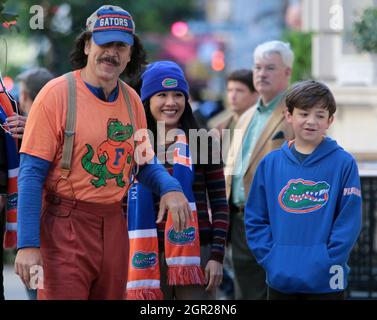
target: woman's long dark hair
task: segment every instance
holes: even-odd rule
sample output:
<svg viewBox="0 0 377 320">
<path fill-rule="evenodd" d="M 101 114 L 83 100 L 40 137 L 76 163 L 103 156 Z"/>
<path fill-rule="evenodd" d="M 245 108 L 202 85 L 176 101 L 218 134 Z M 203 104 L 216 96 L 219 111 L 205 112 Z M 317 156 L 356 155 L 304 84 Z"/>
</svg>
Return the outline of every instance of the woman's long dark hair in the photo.
<svg viewBox="0 0 377 320">
<path fill-rule="evenodd" d="M 134 35 L 134 44 L 131 48 L 131 58 L 125 69 L 121 74 L 121 78 L 128 77 L 133 77 L 141 72 L 142 68 L 147 65 L 146 54 L 140 39 L 137 35 Z M 87 31 L 83 31 L 75 40 L 75 45 L 74 49 L 70 52 L 70 61 L 72 65 L 74 70 L 82 68 L 86 66 L 87 62 L 87 56 L 84 50 L 86 41 L 90 40 L 92 36 L 92 32 Z"/>
</svg>

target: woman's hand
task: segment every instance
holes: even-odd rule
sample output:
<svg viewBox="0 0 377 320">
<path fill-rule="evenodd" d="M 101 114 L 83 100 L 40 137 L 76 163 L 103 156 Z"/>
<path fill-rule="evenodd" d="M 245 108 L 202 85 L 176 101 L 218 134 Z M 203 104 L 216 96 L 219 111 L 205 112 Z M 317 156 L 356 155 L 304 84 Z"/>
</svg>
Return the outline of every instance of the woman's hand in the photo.
<svg viewBox="0 0 377 320">
<path fill-rule="evenodd" d="M 206 282 L 207 284 L 206 291 L 211 291 L 216 288 L 221 284 L 223 277 L 223 265 L 217 261 L 213 260 L 209 260 L 206 266 L 205 271 Z"/>
<path fill-rule="evenodd" d="M 188 227 L 189 219 L 193 220 L 192 212 L 188 201 L 182 192 L 178 192 L 172 191 L 174 192 L 169 192 L 163 195 L 160 200 L 160 206 L 156 223 L 162 222 L 164 216 L 167 211 L 170 211 L 172 215 L 173 227 L 176 232 L 181 232 Z"/>
</svg>

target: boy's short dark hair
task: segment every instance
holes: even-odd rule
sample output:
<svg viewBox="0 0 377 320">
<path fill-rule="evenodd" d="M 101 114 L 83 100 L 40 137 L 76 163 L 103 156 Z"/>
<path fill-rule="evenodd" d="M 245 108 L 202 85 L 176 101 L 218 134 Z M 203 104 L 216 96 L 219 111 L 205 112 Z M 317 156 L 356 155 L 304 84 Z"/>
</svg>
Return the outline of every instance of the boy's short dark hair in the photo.
<svg viewBox="0 0 377 320">
<path fill-rule="evenodd" d="M 251 92 L 255 92 L 256 91 L 253 84 L 253 74 L 252 70 L 244 69 L 239 69 L 232 72 L 228 75 L 226 80 L 228 84 L 229 81 L 238 81 L 244 84 L 248 87 Z"/>
<path fill-rule="evenodd" d="M 289 113 L 292 114 L 295 108 L 300 109 L 306 110 L 318 105 L 329 111 L 329 116 L 331 116 L 335 113 L 336 109 L 336 103 L 333 95 L 328 87 L 324 84 L 320 82 L 313 80 L 308 80 L 294 84 L 288 91 L 286 97 L 286 103 Z"/>
</svg>

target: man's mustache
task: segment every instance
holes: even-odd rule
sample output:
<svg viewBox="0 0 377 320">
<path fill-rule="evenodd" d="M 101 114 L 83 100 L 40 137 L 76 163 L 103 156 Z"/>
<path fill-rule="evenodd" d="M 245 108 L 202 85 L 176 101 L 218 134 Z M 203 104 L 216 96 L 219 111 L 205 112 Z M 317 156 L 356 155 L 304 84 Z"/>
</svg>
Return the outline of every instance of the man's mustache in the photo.
<svg viewBox="0 0 377 320">
<path fill-rule="evenodd" d="M 99 58 L 96 60 L 100 63 L 105 62 L 115 65 L 113 66 L 118 66 L 120 65 L 118 61 L 115 58 L 111 57 L 105 57 L 101 58 Z"/>
</svg>

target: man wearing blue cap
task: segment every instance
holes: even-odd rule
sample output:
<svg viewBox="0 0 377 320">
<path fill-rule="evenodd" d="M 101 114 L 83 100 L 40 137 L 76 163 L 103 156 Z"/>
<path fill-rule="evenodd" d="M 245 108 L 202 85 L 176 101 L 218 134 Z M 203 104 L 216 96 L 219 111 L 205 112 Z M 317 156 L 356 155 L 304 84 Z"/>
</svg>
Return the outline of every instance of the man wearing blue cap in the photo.
<svg viewBox="0 0 377 320">
<path fill-rule="evenodd" d="M 137 73 L 145 61 L 145 54 L 138 38 L 135 34 L 135 25 L 131 15 L 120 7 L 106 5 L 101 7 L 87 19 L 86 29 L 77 39 L 71 58 L 74 70 L 72 74 L 56 78 L 49 82 L 36 97 L 28 118 L 21 150 L 21 161 L 19 179 L 18 251 L 15 263 L 15 271 L 29 288 L 38 280 L 39 298 L 50 299 L 122 299 L 127 278 L 128 239 L 126 222 L 122 214 L 121 201 L 130 186 L 132 171 L 139 181 L 161 196 L 162 206 L 156 222 L 161 221 L 168 209 L 172 214 L 175 231 L 182 231 L 192 217 L 192 213 L 178 181 L 171 177 L 162 166 L 151 160 L 155 157 L 147 136 L 139 136 L 141 129 L 147 129 L 143 105 L 135 91 L 118 79 L 122 75 L 131 75 Z M 74 113 L 75 123 L 72 130 L 67 129 L 70 117 L 73 113 L 67 109 L 73 100 L 76 107 Z M 66 144 L 74 136 L 72 151 L 66 153 Z M 41 276 L 43 270 L 43 286 L 39 277 L 33 273 L 37 270 Z M 71 156 L 71 161 L 65 162 L 67 154 Z"/>
</svg>

